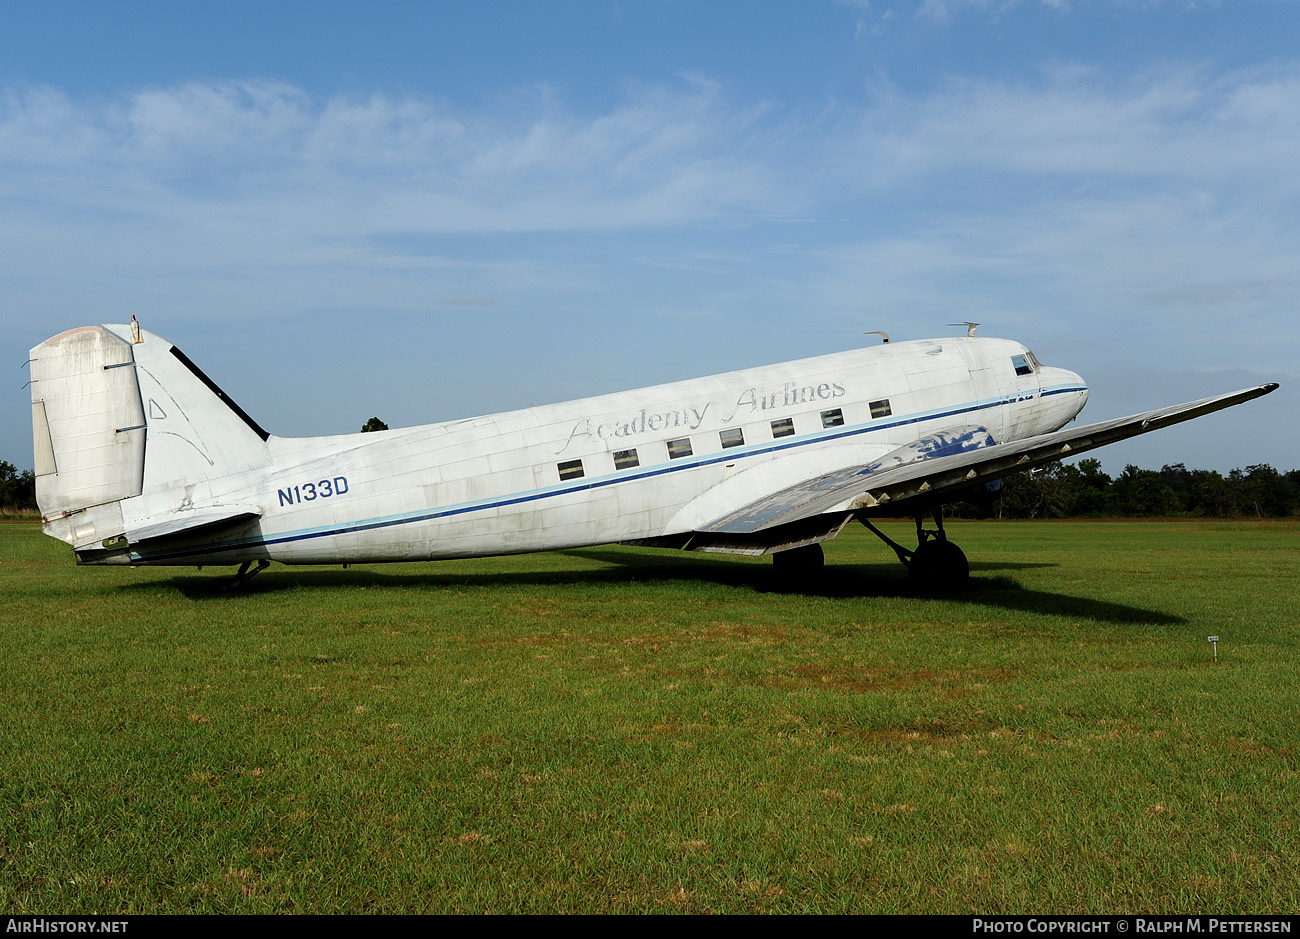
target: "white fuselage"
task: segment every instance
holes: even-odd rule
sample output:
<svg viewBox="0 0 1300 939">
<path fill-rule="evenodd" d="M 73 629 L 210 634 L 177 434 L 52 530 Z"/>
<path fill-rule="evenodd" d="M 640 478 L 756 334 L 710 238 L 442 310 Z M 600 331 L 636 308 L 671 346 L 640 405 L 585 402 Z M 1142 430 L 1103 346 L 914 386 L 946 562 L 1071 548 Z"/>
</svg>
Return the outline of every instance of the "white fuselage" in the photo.
<svg viewBox="0 0 1300 939">
<path fill-rule="evenodd" d="M 1073 371 L 1042 367 L 1019 342 L 981 337 L 896 343 L 484 417 L 376 433 L 312 438 L 268 438 L 264 462 L 195 484 L 156 487 L 120 503 L 126 520 L 156 519 L 191 505 L 247 504 L 259 508 L 261 518 L 214 538 L 131 550 L 130 563 L 216 564 L 263 558 L 289 563 L 373 562 L 493 555 L 664 537 L 690 531 L 767 494 L 843 467 L 866 464 L 933 432 L 962 426 L 981 425 L 1000 443 L 1057 430 L 1075 417 L 1087 399 L 1087 387 Z M 155 446 L 152 423 L 146 448 Z"/>
</svg>

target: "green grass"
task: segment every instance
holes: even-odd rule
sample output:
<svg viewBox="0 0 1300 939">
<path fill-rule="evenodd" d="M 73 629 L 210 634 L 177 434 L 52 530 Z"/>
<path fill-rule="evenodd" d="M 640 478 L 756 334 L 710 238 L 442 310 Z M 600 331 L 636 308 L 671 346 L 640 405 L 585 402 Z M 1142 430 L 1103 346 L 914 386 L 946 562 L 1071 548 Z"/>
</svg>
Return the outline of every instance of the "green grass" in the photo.
<svg viewBox="0 0 1300 939">
<path fill-rule="evenodd" d="M 828 545 L 827 578 L 813 593 L 769 591 L 770 562 L 606 548 L 501 559 L 330 569 L 272 567 L 235 595 L 220 589 L 230 570 L 74 568 L 69 551 L 27 522 L 0 523 L 0 660 L 5 718 L 0 725 L 0 907 L 16 913 L 291 912 L 1294 912 L 1300 905 L 1297 766 L 1300 525 L 1294 522 L 954 522 L 949 531 L 972 559 L 973 591 L 950 600 L 913 597 L 892 552 L 858 527 Z M 1211 662 L 1210 634 L 1220 635 L 1219 662 Z M 902 541 L 910 525 L 887 526 Z"/>
</svg>

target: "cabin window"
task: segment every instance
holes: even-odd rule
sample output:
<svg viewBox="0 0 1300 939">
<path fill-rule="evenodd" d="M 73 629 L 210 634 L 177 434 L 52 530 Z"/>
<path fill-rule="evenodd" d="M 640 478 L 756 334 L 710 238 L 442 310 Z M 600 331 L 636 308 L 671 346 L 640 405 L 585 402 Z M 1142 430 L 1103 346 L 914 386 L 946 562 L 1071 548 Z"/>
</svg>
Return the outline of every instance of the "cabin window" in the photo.
<svg viewBox="0 0 1300 939">
<path fill-rule="evenodd" d="M 775 420 L 771 422 L 772 437 L 777 438 L 796 434 L 792 418 L 785 418 L 783 419 Z"/>
<path fill-rule="evenodd" d="M 1013 355 L 1012 360 L 1016 375 L 1021 376 L 1032 374 L 1034 370 L 1032 366 L 1025 355 Z"/>
<path fill-rule="evenodd" d="M 571 461 L 561 462 L 557 464 L 560 480 L 563 481 L 573 479 L 581 478 L 585 475 L 581 459 Z"/>
<path fill-rule="evenodd" d="M 869 406 L 872 418 L 888 417 L 893 413 L 888 398 L 876 401 L 870 402 Z"/>
<path fill-rule="evenodd" d="M 689 438 L 678 438 L 680 439 L 670 440 L 667 443 L 668 454 L 670 459 L 676 459 L 691 456 L 693 452 Z"/>
<path fill-rule="evenodd" d="M 720 432 L 721 447 L 725 449 L 743 446 L 744 442 L 743 431 L 739 428 L 725 430 Z"/>
<path fill-rule="evenodd" d="M 842 409 L 838 408 L 821 412 L 822 425 L 826 428 L 844 425 L 844 418 L 842 413 Z"/>
<path fill-rule="evenodd" d="M 613 453 L 614 464 L 616 470 L 623 470 L 633 468 L 639 466 L 639 461 L 636 449 L 629 449 L 631 450 L 617 451 Z"/>
</svg>

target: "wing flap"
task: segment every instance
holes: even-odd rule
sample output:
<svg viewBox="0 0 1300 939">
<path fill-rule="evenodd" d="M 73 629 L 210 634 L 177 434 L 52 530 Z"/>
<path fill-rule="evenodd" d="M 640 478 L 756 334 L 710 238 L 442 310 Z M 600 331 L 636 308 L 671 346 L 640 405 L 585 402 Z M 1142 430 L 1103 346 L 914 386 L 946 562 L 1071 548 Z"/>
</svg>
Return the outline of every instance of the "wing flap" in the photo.
<svg viewBox="0 0 1300 939">
<path fill-rule="evenodd" d="M 798 484 L 765 497 L 711 522 L 702 531 L 735 535 L 759 531 L 786 524 L 819 513 L 800 511 L 809 503 L 833 505 L 844 500 L 839 494 L 845 487 L 854 488 L 858 480 L 904 466 L 984 449 L 994 445 L 994 440 L 985 428 L 976 426 L 961 426 L 937 432 L 891 452 L 869 464 L 847 467 Z"/>
<path fill-rule="evenodd" d="M 798 519 L 782 526 L 765 528 L 751 533 L 696 532 L 685 546 L 687 550 L 712 553 L 738 554 L 755 556 L 787 550 L 830 540 L 837 535 L 853 516 L 851 512 L 821 514 Z"/>
</svg>

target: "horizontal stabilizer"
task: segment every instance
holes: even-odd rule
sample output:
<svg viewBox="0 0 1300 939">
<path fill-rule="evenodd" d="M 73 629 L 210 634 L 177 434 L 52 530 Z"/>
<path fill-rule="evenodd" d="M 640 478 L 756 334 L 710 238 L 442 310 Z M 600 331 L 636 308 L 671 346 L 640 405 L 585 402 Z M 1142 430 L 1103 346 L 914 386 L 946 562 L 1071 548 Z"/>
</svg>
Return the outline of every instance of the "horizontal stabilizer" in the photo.
<svg viewBox="0 0 1300 939">
<path fill-rule="evenodd" d="M 156 519 L 142 519 L 139 525 L 126 527 L 126 537 L 131 546 L 148 541 L 183 538 L 198 534 L 210 534 L 215 530 L 254 520 L 261 517 L 261 510 L 253 506 L 215 506 L 206 509 L 176 513 Z"/>
<path fill-rule="evenodd" d="M 1240 391 L 1007 443 L 979 445 L 971 428 L 959 428 L 951 433 L 969 437 L 975 445 L 966 448 L 948 448 L 947 455 L 918 454 L 912 462 L 880 469 L 881 462 L 839 470 L 777 492 L 705 525 L 700 531 L 733 535 L 752 534 L 787 525 L 825 513 L 887 514 L 896 504 L 911 499 L 943 501 L 970 487 L 1086 452 L 1095 448 L 1208 414 L 1272 392 L 1278 384 L 1269 383 Z"/>
</svg>

